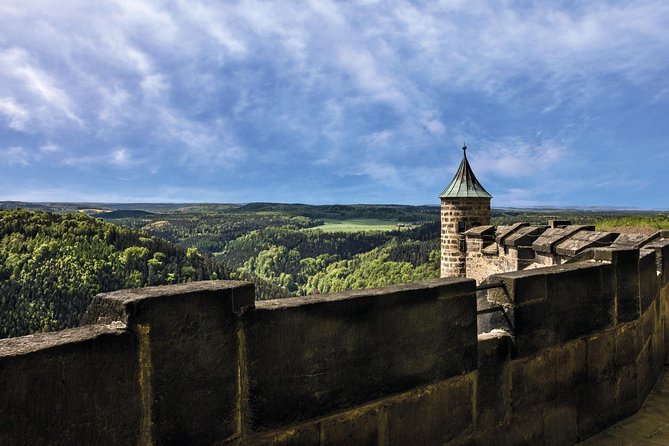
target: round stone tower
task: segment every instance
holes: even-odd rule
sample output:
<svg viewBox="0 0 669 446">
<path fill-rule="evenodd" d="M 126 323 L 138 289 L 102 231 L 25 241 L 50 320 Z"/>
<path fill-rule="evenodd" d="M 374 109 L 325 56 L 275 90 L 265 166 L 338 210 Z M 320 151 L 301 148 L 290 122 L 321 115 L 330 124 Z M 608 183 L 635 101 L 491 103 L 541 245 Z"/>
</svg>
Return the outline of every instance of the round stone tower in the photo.
<svg viewBox="0 0 669 446">
<path fill-rule="evenodd" d="M 441 203 L 441 277 L 466 277 L 466 243 L 464 232 L 473 227 L 490 224 L 490 201 L 492 197 L 477 180 L 468 162 L 466 154 L 467 146 L 463 145 L 463 159 L 452 181 L 440 195 Z"/>
</svg>

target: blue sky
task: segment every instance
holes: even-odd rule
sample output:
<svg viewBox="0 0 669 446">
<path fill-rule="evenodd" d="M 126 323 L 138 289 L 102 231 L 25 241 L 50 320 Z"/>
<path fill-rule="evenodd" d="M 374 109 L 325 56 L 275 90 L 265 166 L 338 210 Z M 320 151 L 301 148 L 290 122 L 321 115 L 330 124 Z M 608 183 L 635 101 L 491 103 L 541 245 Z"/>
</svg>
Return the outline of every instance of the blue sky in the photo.
<svg viewBox="0 0 669 446">
<path fill-rule="evenodd" d="M 631 1 L 494 1 L 388 2 L 368 0 L 338 2 L 184 1 L 44 1 L 2 0 L 0 10 L 0 200 L 50 201 L 387 203 L 438 204 L 437 196 L 451 179 L 463 154 L 460 147 L 465 140 L 474 171 L 493 197 L 493 206 L 590 205 L 669 209 L 669 3 L 665 0 Z"/>
</svg>

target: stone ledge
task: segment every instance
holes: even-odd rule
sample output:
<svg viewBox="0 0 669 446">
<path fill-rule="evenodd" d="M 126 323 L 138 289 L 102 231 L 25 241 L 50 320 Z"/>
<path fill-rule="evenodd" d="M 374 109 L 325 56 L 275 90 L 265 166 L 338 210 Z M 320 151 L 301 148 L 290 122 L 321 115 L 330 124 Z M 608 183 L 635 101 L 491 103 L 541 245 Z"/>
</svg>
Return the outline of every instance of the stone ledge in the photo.
<svg viewBox="0 0 669 446">
<path fill-rule="evenodd" d="M 239 313 L 254 306 L 255 298 L 254 286 L 250 282 L 221 280 L 210 280 L 190 283 L 120 290 L 115 292 L 103 293 L 96 295 L 82 318 L 82 325 L 93 324 L 108 324 L 114 321 L 120 321 L 127 324 L 135 313 L 138 305 L 144 305 L 148 302 L 154 304 L 161 300 L 199 297 L 214 298 L 230 298 L 230 313 Z"/>
<path fill-rule="evenodd" d="M 0 359 L 10 357 L 15 357 L 30 354 L 38 351 L 51 349 L 70 344 L 76 344 L 84 341 L 93 340 L 103 336 L 113 335 L 121 335 L 126 333 L 125 325 L 121 323 L 120 324 L 100 325 L 92 325 L 67 329 L 55 332 L 41 333 L 6 339 L 0 339 Z"/>
</svg>

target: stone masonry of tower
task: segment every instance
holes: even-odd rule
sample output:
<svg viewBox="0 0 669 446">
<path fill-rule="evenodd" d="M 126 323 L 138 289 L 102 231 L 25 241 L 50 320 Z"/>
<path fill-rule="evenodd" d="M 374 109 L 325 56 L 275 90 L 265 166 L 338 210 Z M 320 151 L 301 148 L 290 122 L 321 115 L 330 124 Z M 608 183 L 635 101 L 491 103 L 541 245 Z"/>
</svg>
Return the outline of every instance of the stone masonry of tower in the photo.
<svg viewBox="0 0 669 446">
<path fill-rule="evenodd" d="M 441 277 L 465 277 L 466 269 L 466 245 L 464 232 L 474 227 L 490 224 L 490 198 L 441 198 Z"/>
<path fill-rule="evenodd" d="M 476 178 L 469 164 L 466 154 L 466 146 L 463 146 L 463 159 L 453 179 L 440 196 L 441 202 L 441 277 L 465 277 L 466 271 L 466 242 L 464 233 L 475 226 L 490 225 L 490 202 L 492 197 L 483 187 Z"/>
</svg>

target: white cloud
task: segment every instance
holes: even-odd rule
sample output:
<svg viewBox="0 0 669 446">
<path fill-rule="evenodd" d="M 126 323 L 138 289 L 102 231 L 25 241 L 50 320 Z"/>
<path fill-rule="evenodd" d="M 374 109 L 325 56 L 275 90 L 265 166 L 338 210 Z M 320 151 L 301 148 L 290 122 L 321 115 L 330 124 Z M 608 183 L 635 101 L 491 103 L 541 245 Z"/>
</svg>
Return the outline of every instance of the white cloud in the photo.
<svg viewBox="0 0 669 446">
<path fill-rule="evenodd" d="M 140 159 L 134 159 L 128 149 L 123 147 L 115 147 L 103 153 L 86 155 L 70 155 L 61 160 L 60 164 L 66 166 L 87 169 L 109 166 L 120 168 L 142 167 L 143 161 Z"/>
<path fill-rule="evenodd" d="M 112 150 L 109 156 L 109 163 L 119 166 L 124 166 L 128 165 L 132 162 L 131 158 L 127 149 L 123 148 L 117 148 Z"/>
<path fill-rule="evenodd" d="M 142 89 L 146 95 L 151 96 L 157 97 L 163 94 L 168 88 L 168 84 L 166 81 L 164 76 L 160 74 L 151 74 L 144 77 L 140 83 Z"/>
<path fill-rule="evenodd" d="M 548 170 L 557 171 L 564 165 L 572 160 L 572 150 L 564 144 L 551 141 L 542 141 L 535 143 L 516 137 L 512 137 L 497 141 L 481 143 L 481 150 L 469 151 L 468 156 L 476 166 L 476 174 L 518 178 L 527 177 L 540 177 Z"/>
<path fill-rule="evenodd" d="M 359 175 L 365 175 L 382 184 L 395 187 L 402 187 L 405 185 L 404 180 L 399 170 L 394 166 L 389 164 L 370 162 L 366 162 L 361 165 L 358 170 L 353 172 Z"/>
<path fill-rule="evenodd" d="M 446 128 L 442 121 L 438 119 L 431 119 L 425 123 L 426 128 L 433 134 L 437 136 L 440 136 L 444 134 L 446 130 Z"/>
<path fill-rule="evenodd" d="M 57 145 L 52 143 L 48 143 L 43 145 L 39 148 L 39 151 L 43 154 L 52 154 L 60 151 L 62 149 Z"/>
<path fill-rule="evenodd" d="M 51 125 L 64 119 L 81 125 L 81 120 L 74 111 L 74 106 L 71 99 L 65 90 L 58 86 L 56 79 L 38 65 L 24 48 L 12 47 L 0 51 L 0 97 L 4 96 L 2 103 L 2 113 L 11 116 L 10 126 L 18 130 L 24 130 L 29 119 L 35 117 L 43 124 Z M 17 99 L 6 96 L 20 94 L 22 98 L 22 105 L 17 105 Z"/>
<path fill-rule="evenodd" d="M 27 166 L 31 163 L 31 156 L 23 147 L 17 146 L 13 146 L 8 148 L 0 150 L 0 160 L 5 164 L 12 166 L 16 165 Z"/>
<path fill-rule="evenodd" d="M 48 143 L 36 149 L 28 149 L 22 146 L 12 146 L 0 150 L 0 163 L 12 166 L 19 165 L 24 166 L 28 166 L 40 161 L 44 158 L 52 155 L 60 151 L 60 147 L 54 144 Z"/>
<path fill-rule="evenodd" d="M 11 97 L 6 97 L 4 98 L 0 98 L 0 114 L 4 115 L 7 119 L 9 127 L 15 130 L 24 130 L 26 122 L 30 119 L 29 113 L 24 107 L 17 103 L 15 99 Z"/>
</svg>

